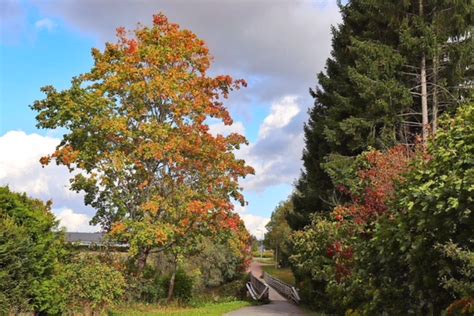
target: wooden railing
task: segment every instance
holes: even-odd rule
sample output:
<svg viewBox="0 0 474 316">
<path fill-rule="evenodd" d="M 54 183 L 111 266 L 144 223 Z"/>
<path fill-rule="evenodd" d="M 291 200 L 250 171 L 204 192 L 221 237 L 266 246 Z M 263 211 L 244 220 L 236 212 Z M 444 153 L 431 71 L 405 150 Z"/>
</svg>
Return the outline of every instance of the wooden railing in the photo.
<svg viewBox="0 0 474 316">
<path fill-rule="evenodd" d="M 286 298 L 291 300 L 298 304 L 300 302 L 300 298 L 298 292 L 298 290 L 293 286 L 288 284 L 269 274 L 265 272 L 264 273 L 264 279 L 268 285 L 275 289 L 277 291 Z"/>
<path fill-rule="evenodd" d="M 256 277 L 251 273 L 249 273 L 250 279 L 250 280 L 246 285 L 249 292 L 251 296 L 254 300 L 263 301 L 268 300 L 269 293 L 269 289 L 267 284 L 266 284 Z"/>
</svg>

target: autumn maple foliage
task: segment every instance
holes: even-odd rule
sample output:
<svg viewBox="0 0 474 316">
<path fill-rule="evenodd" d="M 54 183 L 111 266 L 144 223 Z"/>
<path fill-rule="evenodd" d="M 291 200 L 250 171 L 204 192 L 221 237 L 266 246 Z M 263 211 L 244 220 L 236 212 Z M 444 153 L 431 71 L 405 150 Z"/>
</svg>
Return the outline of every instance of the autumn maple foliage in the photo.
<svg viewBox="0 0 474 316">
<path fill-rule="evenodd" d="M 313 283 L 309 284 L 311 291 L 301 293 L 307 296 L 307 300 L 326 302 L 328 298 L 328 293 L 339 299 L 338 304 L 349 297 L 347 293 L 353 293 L 354 297 L 360 297 L 359 285 L 365 282 L 364 275 L 360 278 L 360 258 L 367 255 L 366 246 L 373 238 L 375 226 L 382 219 L 390 220 L 395 215 L 392 206 L 398 188 L 405 180 L 406 175 L 412 168 L 414 157 L 417 153 L 402 144 L 385 150 L 370 150 L 352 159 L 341 168 L 341 164 L 337 164 L 339 173 L 335 173 L 330 170 L 333 182 L 339 191 L 340 203 L 328 214 L 315 214 L 312 223 L 303 230 L 293 232 L 290 239 L 295 254 L 290 257 L 297 277 L 302 282 L 301 287 L 308 286 L 307 280 L 311 279 Z M 343 302 L 348 305 L 353 302 Z M 331 308 L 340 308 L 333 305 Z M 323 287 L 323 291 L 318 290 Z"/>
<path fill-rule="evenodd" d="M 346 219 L 351 219 L 357 224 L 365 224 L 370 221 L 375 219 L 375 217 L 384 213 L 388 210 L 387 202 L 394 196 L 396 183 L 403 180 L 403 175 L 409 171 L 409 164 L 414 154 L 407 146 L 399 145 L 389 149 L 385 152 L 374 150 L 368 152 L 359 158 L 363 164 L 356 173 L 356 177 L 358 178 L 357 187 L 350 188 L 343 185 L 338 186 L 338 190 L 349 197 L 351 202 L 346 204 L 340 205 L 335 208 L 332 213 L 335 219 L 339 221 Z"/>
<path fill-rule="evenodd" d="M 340 238 L 329 244 L 326 255 L 335 261 L 336 279 L 339 281 L 350 275 L 354 249 L 350 244 L 347 237 L 353 234 L 361 234 L 368 237 L 369 233 L 368 227 L 381 215 L 389 211 L 388 202 L 394 197 L 396 184 L 403 181 L 403 175 L 409 171 L 414 154 L 411 149 L 403 145 L 398 145 L 383 152 L 378 150 L 368 151 L 360 156 L 356 166 L 355 176 L 357 180 L 355 185 L 351 187 L 340 185 L 338 189 L 350 199 L 349 203 L 339 205 L 335 207 L 331 214 L 333 219 L 338 223 L 335 227 L 343 232 Z"/>
<path fill-rule="evenodd" d="M 212 77 L 207 74 L 212 59 L 204 42 L 190 31 L 181 29 L 177 24 L 170 23 L 164 15 L 157 14 L 150 27 L 140 25 L 133 31 L 117 28 L 117 43 L 106 43 L 104 50 L 92 49 L 94 65 L 91 71 L 74 78 L 70 89 L 61 92 L 50 86 L 42 88 L 47 98 L 35 102 L 32 108 L 37 111 L 38 128 L 63 128 L 67 131 L 55 152 L 40 160 L 45 166 L 52 158 L 58 164 L 67 166 L 73 175 L 71 181 L 73 190 L 85 192 L 85 203 L 95 208 L 97 212 L 92 222 L 100 225 L 114 237 L 129 244 L 131 253 L 138 258 L 139 266 L 143 267 L 150 252 L 168 250 L 176 254 L 192 246 L 195 237 L 227 229 L 235 231 L 242 223 L 233 210 L 232 199 L 245 204 L 237 179 L 253 173 L 253 169 L 235 157 L 233 151 L 246 142 L 244 136 L 234 133 L 225 137 L 209 133 L 208 119 L 220 120 L 226 125 L 232 125 L 232 118 L 223 103 L 231 91 L 247 85 L 244 80 L 234 80 L 227 75 Z"/>
</svg>

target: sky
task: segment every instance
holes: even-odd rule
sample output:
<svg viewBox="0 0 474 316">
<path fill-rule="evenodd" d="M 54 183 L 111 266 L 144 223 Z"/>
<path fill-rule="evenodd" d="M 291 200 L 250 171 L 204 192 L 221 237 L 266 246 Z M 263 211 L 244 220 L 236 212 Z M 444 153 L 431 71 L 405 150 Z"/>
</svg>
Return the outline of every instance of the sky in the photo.
<svg viewBox="0 0 474 316">
<path fill-rule="evenodd" d="M 330 56 L 331 28 L 341 21 L 335 0 L 148 0 L 0 0 L 0 185 L 8 185 L 13 191 L 24 192 L 35 198 L 53 201 L 53 211 L 67 231 L 96 231 L 100 228 L 88 224 L 95 211 L 83 203 L 83 196 L 69 190 L 69 175 L 67 169 L 53 164 L 42 169 L 38 159 L 54 150 L 65 131 L 36 129 L 35 113 L 28 107 L 36 100 L 42 99 L 41 87 L 51 85 L 59 89 L 67 89 L 73 77 L 90 70 L 92 65 L 91 48 L 103 48 L 105 42 L 115 42 L 115 29 L 120 26 L 132 29 L 139 23 L 151 24 L 153 14 L 162 12 L 173 22 L 191 30 L 206 42 L 214 59 L 211 75 L 228 74 L 237 79 L 242 78 L 248 82 L 248 87 L 232 93 L 226 103 L 235 121 L 231 127 L 215 122 L 210 122 L 211 133 L 239 132 L 247 137 L 250 145 L 242 147 L 236 155 L 255 168 L 256 174 L 240 182 L 249 205 L 236 208 L 251 233 L 260 238 L 275 206 L 291 194 L 294 181 L 298 178 L 302 165 L 301 156 L 304 144 L 303 127 L 308 117 L 307 111 L 314 104 L 308 90 L 316 85 L 316 74 L 324 69 L 325 61 Z"/>
</svg>

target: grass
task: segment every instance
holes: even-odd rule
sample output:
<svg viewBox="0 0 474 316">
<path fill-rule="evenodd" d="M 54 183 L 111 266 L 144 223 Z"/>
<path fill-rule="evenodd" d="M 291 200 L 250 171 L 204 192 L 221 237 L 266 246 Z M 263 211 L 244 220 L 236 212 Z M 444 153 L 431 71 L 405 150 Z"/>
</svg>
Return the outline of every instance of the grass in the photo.
<svg viewBox="0 0 474 316">
<path fill-rule="evenodd" d="M 290 268 L 275 268 L 275 262 L 273 258 L 274 257 L 268 258 L 266 258 L 254 257 L 253 260 L 262 264 L 261 266 L 264 272 L 266 272 L 286 283 L 290 284 L 291 285 L 295 285 L 295 279 L 293 273 Z"/>
<path fill-rule="evenodd" d="M 273 258 L 269 257 L 265 258 L 267 257 L 260 258 L 262 257 L 254 257 L 253 260 L 260 263 L 265 264 L 273 264 L 273 265 L 275 264 Z"/>
<path fill-rule="evenodd" d="M 121 307 L 109 312 L 109 315 L 118 316 L 123 316 L 127 315 L 134 316 L 134 315 L 141 316 L 163 316 L 167 315 L 184 316 L 219 316 L 238 309 L 253 305 L 249 302 L 245 301 L 228 301 L 230 302 L 208 303 L 198 307 L 163 306 L 151 305 L 138 305 L 130 307 Z"/>
<path fill-rule="evenodd" d="M 293 274 L 290 268 L 277 268 L 276 269 L 274 265 L 262 265 L 262 268 L 264 272 L 268 273 L 284 282 L 288 284 L 293 285 L 295 284 L 295 279 Z"/>
</svg>

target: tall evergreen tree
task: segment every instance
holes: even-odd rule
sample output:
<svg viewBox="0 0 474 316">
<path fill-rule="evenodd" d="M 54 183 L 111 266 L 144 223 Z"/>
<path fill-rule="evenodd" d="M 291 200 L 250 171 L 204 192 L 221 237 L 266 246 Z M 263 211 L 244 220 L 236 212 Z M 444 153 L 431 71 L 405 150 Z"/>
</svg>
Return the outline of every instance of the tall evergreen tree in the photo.
<svg viewBox="0 0 474 316">
<path fill-rule="evenodd" d="M 471 0 L 417 0 L 415 1 L 406 1 L 399 7 L 402 19 L 399 27 L 400 45 L 396 48 L 408 59 L 405 67 L 407 76 L 406 81 L 411 83 L 411 90 L 414 96 L 414 100 L 411 112 L 416 115 L 410 117 L 411 121 L 420 121 L 422 125 L 421 133 L 425 143 L 430 133 L 436 132 L 439 113 L 448 110 L 453 113 L 459 104 L 469 102 L 472 98 L 472 88 L 474 56 L 474 42 L 472 36 L 474 7 Z"/>
<path fill-rule="evenodd" d="M 287 220 L 293 229 L 300 229 L 309 223 L 310 215 L 315 212 L 329 210 L 336 202 L 338 196 L 323 166 L 331 156 L 333 164 L 337 162 L 338 158 L 357 155 L 369 146 L 382 147 L 395 143 L 399 138 L 396 134 L 398 119 L 396 115 L 399 110 L 409 106 L 411 99 L 409 91 L 392 78 L 404 62 L 402 57 L 388 45 L 381 45 L 379 39 L 392 43 L 397 40 L 397 34 L 388 26 L 389 22 L 380 17 L 367 14 L 370 10 L 366 1 L 352 1 L 345 5 L 340 5 L 343 23 L 332 29 L 333 36 L 331 57 L 326 62 L 326 71 L 318 74 L 318 87 L 309 91 L 315 100 L 308 123 L 304 127 L 306 145 L 303 154 L 303 172 L 296 184 L 293 200 L 295 211 Z"/>
<path fill-rule="evenodd" d="M 308 224 L 311 213 L 329 210 L 336 203 L 339 197 L 325 170 L 325 166 L 345 167 L 348 159 L 360 153 L 368 147 L 383 148 L 399 143 L 414 144 L 417 133 L 428 137 L 430 120 L 435 131 L 437 114 L 447 108 L 455 108 L 459 103 L 469 100 L 472 93 L 472 6 L 470 0 L 406 0 L 397 2 L 377 0 L 353 0 L 344 5 L 340 4 L 342 23 L 333 29 L 332 53 L 326 64 L 326 70 L 318 75 L 318 86 L 310 92 L 316 101 L 304 129 L 306 145 L 303 154 L 303 172 L 296 184 L 296 189 L 292 199 L 295 210 L 287 220 L 293 229 L 300 229 Z"/>
</svg>

